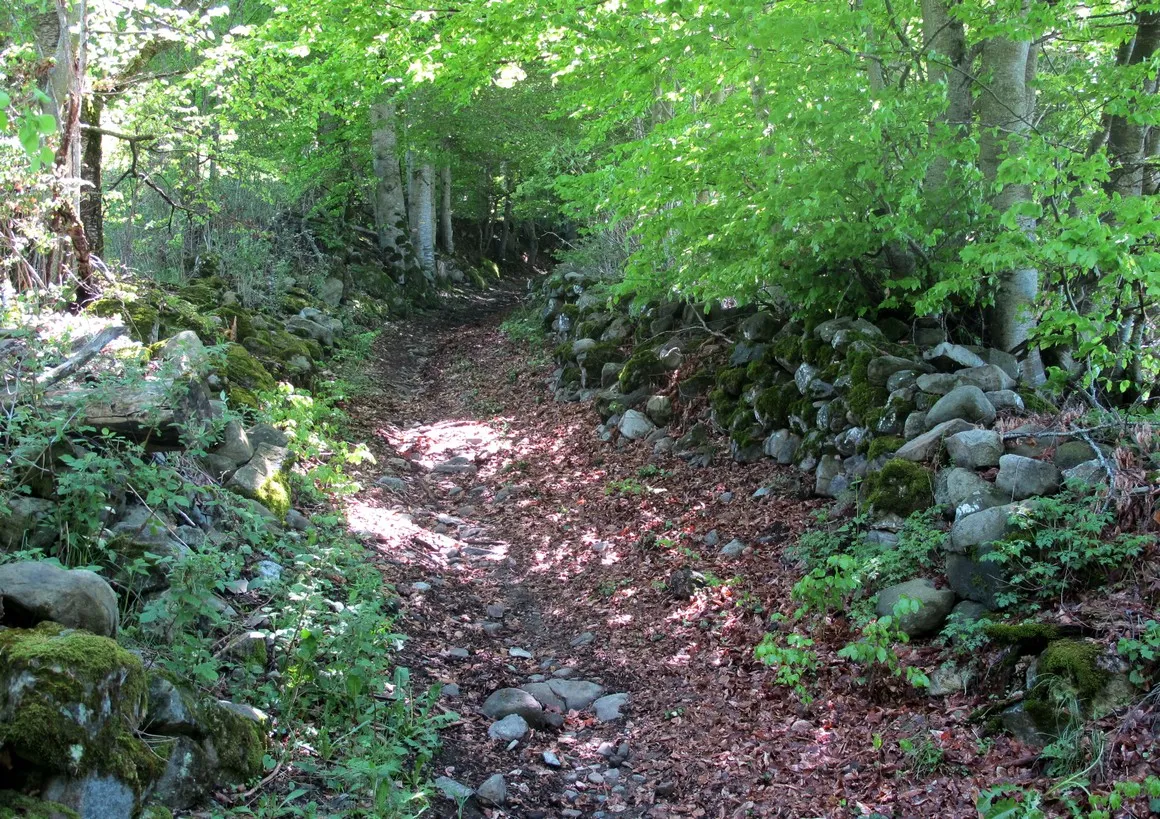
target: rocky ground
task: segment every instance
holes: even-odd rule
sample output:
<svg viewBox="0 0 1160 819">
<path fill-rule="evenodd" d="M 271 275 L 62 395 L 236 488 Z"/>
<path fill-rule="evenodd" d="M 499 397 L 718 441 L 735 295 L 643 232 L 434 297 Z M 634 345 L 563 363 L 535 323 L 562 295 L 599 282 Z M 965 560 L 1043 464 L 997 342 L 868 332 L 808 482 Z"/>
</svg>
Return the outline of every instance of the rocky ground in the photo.
<svg viewBox="0 0 1160 819">
<path fill-rule="evenodd" d="M 851 665 L 829 650 L 825 632 L 815 635 L 823 659 L 812 704 L 804 705 L 752 656 L 773 612 L 792 612 L 789 589 L 801 576 L 784 554 L 823 503 L 799 491 L 800 472 L 768 461 L 739 466 L 724 451 L 707 470 L 670 457 L 653 460 L 651 446 L 602 443 L 591 405 L 555 402 L 548 387 L 552 365 L 543 349 L 507 338 L 499 328 L 509 309 L 526 296 L 523 280 L 482 297 L 463 297 L 440 312 L 387 328 L 367 371 L 374 390 L 347 408 L 379 460 L 364 476 L 368 488 L 348 501 L 350 524 L 378 547 L 385 576 L 403 598 L 400 630 L 411 638 L 403 655 L 417 683 L 443 685 L 442 706 L 460 716 L 446 734 L 435 772 L 446 795 L 441 815 L 472 814 L 515 817 L 604 816 L 973 816 L 979 787 L 1000 782 L 1034 783 L 1035 753 L 1005 736 L 985 737 L 970 715 L 983 700 L 957 692 L 934 698 L 892 680 L 861 686 Z M 904 650 L 909 661 L 934 670 L 941 647 L 917 642 Z"/>
</svg>

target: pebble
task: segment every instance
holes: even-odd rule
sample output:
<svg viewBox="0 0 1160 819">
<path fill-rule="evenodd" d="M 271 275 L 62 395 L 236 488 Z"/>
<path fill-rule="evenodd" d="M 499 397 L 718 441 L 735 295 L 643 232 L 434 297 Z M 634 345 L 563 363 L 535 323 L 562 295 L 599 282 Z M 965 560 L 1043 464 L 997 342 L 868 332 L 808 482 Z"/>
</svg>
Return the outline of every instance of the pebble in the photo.
<svg viewBox="0 0 1160 819">
<path fill-rule="evenodd" d="M 452 683 L 443 685 L 441 688 L 442 695 L 448 697 L 460 697 L 460 687 L 456 684 Z"/>
<path fill-rule="evenodd" d="M 532 683 L 542 683 L 547 679 L 544 675 L 540 674 L 534 674 L 529 676 L 528 680 Z"/>
<path fill-rule="evenodd" d="M 603 778 L 606 783 L 611 784 L 615 783 L 619 781 L 620 773 L 616 768 L 610 768 L 603 773 Z"/>
<path fill-rule="evenodd" d="M 588 775 L 587 780 L 591 783 L 595 785 L 602 785 L 606 782 L 604 776 L 597 772 L 593 772 Z"/>
<path fill-rule="evenodd" d="M 722 548 L 720 552 L 722 556 L 731 558 L 740 556 L 746 548 L 744 543 L 738 539 L 734 539 Z"/>
<path fill-rule="evenodd" d="M 577 791 L 569 789 L 564 791 L 563 794 L 564 798 L 570 801 L 575 801 L 579 798 L 579 794 Z M 581 814 L 577 811 L 572 811 L 566 810 L 562 813 L 566 816 L 580 816 Z"/>
<path fill-rule="evenodd" d="M 593 705 L 597 718 L 603 722 L 610 722 L 621 718 L 620 709 L 627 704 L 629 697 L 628 693 L 618 693 L 604 696 L 596 700 Z"/>
<path fill-rule="evenodd" d="M 577 673 L 575 668 L 565 666 L 567 667 L 562 667 L 552 672 L 552 676 L 559 679 L 567 679 L 572 677 Z"/>
<path fill-rule="evenodd" d="M 415 592 L 424 593 L 430 591 L 432 587 L 431 584 L 424 582 L 417 582 L 412 584 L 412 588 Z"/>
<path fill-rule="evenodd" d="M 544 751 L 542 755 L 543 762 L 550 767 L 557 768 L 562 766 L 559 758 L 554 752 L 548 751 Z"/>
<path fill-rule="evenodd" d="M 733 500 L 734 496 L 732 492 L 725 491 L 727 492 L 722 492 L 719 496 L 719 500 L 723 503 L 729 503 Z"/>
<path fill-rule="evenodd" d="M 596 636 L 591 632 L 585 631 L 570 641 L 570 646 L 575 648 L 592 643 Z"/>
<path fill-rule="evenodd" d="M 502 604 L 491 604 L 486 607 L 486 613 L 488 617 L 494 620 L 502 620 L 506 611 Z"/>
<path fill-rule="evenodd" d="M 467 649 L 460 647 L 453 647 L 448 652 L 448 656 L 453 658 L 464 659 L 470 657 L 470 653 Z"/>
<path fill-rule="evenodd" d="M 533 655 L 525 649 L 516 647 L 512 647 L 508 652 L 510 657 L 525 659 L 532 659 Z"/>
<path fill-rule="evenodd" d="M 488 622 L 483 625 L 483 632 L 489 636 L 496 636 L 501 632 L 503 627 L 501 623 Z"/>
</svg>

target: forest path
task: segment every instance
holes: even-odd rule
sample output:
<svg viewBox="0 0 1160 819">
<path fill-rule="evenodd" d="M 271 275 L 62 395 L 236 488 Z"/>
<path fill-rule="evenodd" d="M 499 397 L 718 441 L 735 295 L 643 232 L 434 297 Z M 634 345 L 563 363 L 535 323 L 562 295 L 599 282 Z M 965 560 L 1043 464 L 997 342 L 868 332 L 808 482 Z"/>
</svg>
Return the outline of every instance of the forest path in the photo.
<svg viewBox="0 0 1160 819">
<path fill-rule="evenodd" d="M 508 280 L 497 291 L 453 295 L 444 309 L 388 326 L 365 372 L 374 389 L 347 406 L 359 440 L 369 441 L 378 461 L 362 477 L 366 489 L 346 501 L 350 525 L 373 545 L 401 599 L 399 631 L 409 637 L 401 656 L 419 691 L 436 681 L 450 688 L 438 707 L 458 713 L 431 772 L 475 789 L 495 773 L 504 776 L 507 797 L 501 807 L 468 802 L 462 814 L 523 817 L 846 816 L 856 805 L 927 804 L 905 815 L 972 815 L 969 780 L 960 791 L 944 779 L 937 801 L 898 781 L 892 766 L 865 765 L 854 758 L 874 755 L 875 734 L 924 732 L 923 708 L 898 708 L 827 693 L 805 707 L 752 657 L 772 611 L 785 610 L 795 574 L 781 558 L 816 506 L 796 493 L 797 473 L 766 463 L 741 467 L 723 454 L 706 470 L 671 458 L 653 463 L 648 446 L 602 444 L 593 432 L 599 420 L 590 404 L 557 404 L 547 386 L 552 368 L 548 343 L 513 341 L 499 327 L 527 291 L 527 282 Z M 567 713 L 563 727 L 536 728 L 514 743 L 492 739 L 482 705 L 495 690 L 564 677 L 598 683 L 605 694 L 628 694 L 621 716 L 604 722 L 588 707 Z M 689 596 L 673 595 L 669 580 L 688 570 L 701 572 L 706 583 Z M 747 547 L 739 557 L 725 557 L 720 549 L 736 537 Z M 436 798 L 438 816 L 457 816 L 455 802 Z M 758 498 L 756 489 L 778 487 Z"/>
</svg>

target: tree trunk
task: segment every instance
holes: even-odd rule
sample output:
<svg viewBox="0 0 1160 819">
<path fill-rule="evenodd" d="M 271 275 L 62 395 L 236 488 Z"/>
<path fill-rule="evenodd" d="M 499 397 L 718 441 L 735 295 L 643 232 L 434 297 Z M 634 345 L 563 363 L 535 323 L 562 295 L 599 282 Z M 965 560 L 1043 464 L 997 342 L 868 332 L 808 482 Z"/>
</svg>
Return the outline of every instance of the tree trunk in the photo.
<svg viewBox="0 0 1160 819">
<path fill-rule="evenodd" d="M 986 84 L 979 90 L 978 105 L 980 120 L 980 166 L 986 180 L 994 186 L 999 167 L 1003 160 L 1020 152 L 1023 142 L 1031 127 L 1031 119 L 1034 109 L 1034 91 L 1032 86 L 1038 49 L 1028 41 L 1017 41 L 996 37 L 985 41 L 982 51 L 982 72 Z M 1038 295 L 1039 270 L 1028 265 L 1000 272 L 995 302 L 992 333 L 994 346 L 1009 352 L 1026 342 L 1034 325 L 1033 308 Z M 1001 187 L 993 196 L 992 204 L 999 215 L 1032 200 L 1027 185 L 1011 184 Z M 1031 238 L 1036 230 L 1036 219 L 1022 213 L 1016 220 L 1019 230 Z M 1022 10 L 1025 17 L 1030 4 L 1025 0 Z"/>
<path fill-rule="evenodd" d="M 1123 198 L 1143 195 L 1145 180 L 1145 167 L 1148 127 L 1138 120 L 1132 121 L 1125 113 L 1111 117 L 1108 133 L 1108 153 L 1114 165 L 1107 186 L 1109 192 L 1119 193 Z M 1129 69 L 1151 61 L 1160 45 L 1160 12 L 1152 11 L 1139 13 L 1135 37 L 1123 66 Z M 1154 94 L 1156 90 L 1155 76 L 1148 78 L 1138 90 L 1143 95 Z"/>
<path fill-rule="evenodd" d="M 409 236 L 403 186 L 397 152 L 396 111 L 394 100 L 384 97 L 371 106 L 370 112 L 373 165 L 376 181 L 374 206 L 379 245 L 384 254 L 387 265 L 399 283 L 403 283 L 407 272 L 413 263 L 414 255 Z"/>
<path fill-rule="evenodd" d="M 417 241 L 416 245 L 421 269 L 426 277 L 433 282 L 435 273 L 435 228 L 434 167 L 429 161 L 417 164 L 412 178 L 414 183 L 413 188 L 412 211 L 415 215 Z"/>
<path fill-rule="evenodd" d="M 419 245 L 418 236 L 420 213 L 416 206 L 417 194 L 416 188 L 417 184 L 416 175 L 418 170 L 415 164 L 414 152 L 408 148 L 404 156 L 404 178 L 406 182 L 405 200 L 408 218 L 408 228 L 412 245 L 417 249 Z"/>
<path fill-rule="evenodd" d="M 922 0 L 924 51 L 932 55 L 926 65 L 929 84 L 946 88 L 947 104 L 944 114 L 931 126 L 931 146 L 933 150 L 925 181 L 925 188 L 929 195 L 944 198 L 950 194 L 946 189 L 946 179 L 950 163 L 949 158 L 938 143 L 937 134 L 941 125 L 949 126 L 948 144 L 957 143 L 967 132 L 971 118 L 971 77 L 966 63 L 967 53 L 965 32 L 962 23 L 951 16 L 948 0 Z"/>
<path fill-rule="evenodd" d="M 450 255 L 455 253 L 452 217 L 452 180 L 450 163 L 446 161 L 442 165 L 439 172 L 440 182 L 440 204 L 439 243 L 444 252 Z"/>
<path fill-rule="evenodd" d="M 85 100 L 80 121 L 89 128 L 82 132 L 83 147 L 82 176 L 86 186 L 82 192 L 80 207 L 80 214 L 91 252 L 101 258 L 105 257 L 103 227 L 103 197 L 102 192 L 103 136 L 99 131 L 104 103 L 100 96 L 92 95 Z"/>
</svg>

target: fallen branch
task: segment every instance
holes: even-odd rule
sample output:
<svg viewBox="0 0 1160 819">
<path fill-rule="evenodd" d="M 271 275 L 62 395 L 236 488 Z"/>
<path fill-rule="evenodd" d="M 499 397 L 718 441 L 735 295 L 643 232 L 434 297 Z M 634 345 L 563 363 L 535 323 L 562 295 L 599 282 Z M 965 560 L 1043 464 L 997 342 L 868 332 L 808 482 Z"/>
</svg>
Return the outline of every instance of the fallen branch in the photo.
<svg viewBox="0 0 1160 819">
<path fill-rule="evenodd" d="M 106 328 L 87 342 L 75 353 L 62 363 L 44 371 L 35 378 L 35 385 L 40 388 L 46 388 L 55 384 L 73 374 L 98 354 L 112 341 L 124 334 L 127 328 L 123 325 L 113 325 Z"/>
</svg>

